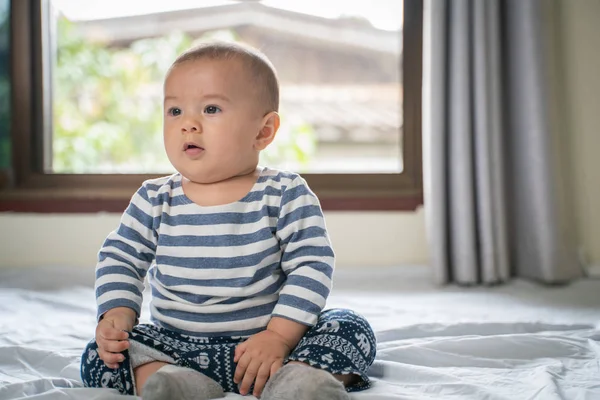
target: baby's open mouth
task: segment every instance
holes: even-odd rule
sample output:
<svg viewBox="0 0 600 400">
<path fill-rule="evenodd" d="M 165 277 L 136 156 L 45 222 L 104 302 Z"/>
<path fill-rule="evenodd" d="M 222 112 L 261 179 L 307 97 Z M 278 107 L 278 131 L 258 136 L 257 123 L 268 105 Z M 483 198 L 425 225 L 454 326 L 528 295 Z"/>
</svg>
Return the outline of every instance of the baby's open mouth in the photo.
<svg viewBox="0 0 600 400">
<path fill-rule="evenodd" d="M 197 149 L 204 150 L 203 148 L 198 145 L 197 145 L 193 143 L 187 143 L 185 144 L 184 145 L 184 151 L 185 151 L 189 149 Z"/>
<path fill-rule="evenodd" d="M 193 156 L 198 155 L 204 151 L 204 150 L 205 149 L 197 144 L 193 143 L 189 142 L 191 143 L 185 143 L 183 147 L 183 151 L 187 154 Z"/>
</svg>

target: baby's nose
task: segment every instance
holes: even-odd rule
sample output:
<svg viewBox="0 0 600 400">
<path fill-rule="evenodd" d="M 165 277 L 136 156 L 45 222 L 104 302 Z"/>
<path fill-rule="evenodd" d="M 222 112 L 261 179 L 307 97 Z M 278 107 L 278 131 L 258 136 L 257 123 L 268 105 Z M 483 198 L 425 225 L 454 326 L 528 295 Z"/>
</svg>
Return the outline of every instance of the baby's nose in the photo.
<svg viewBox="0 0 600 400">
<path fill-rule="evenodd" d="M 192 132 L 196 132 L 198 131 L 197 127 L 192 125 L 193 126 L 185 126 L 182 128 L 182 132 L 185 133 Z"/>
<path fill-rule="evenodd" d="M 201 128 L 199 122 L 193 119 L 189 119 L 184 122 L 184 123 L 182 127 L 182 133 L 193 133 L 200 132 Z"/>
</svg>

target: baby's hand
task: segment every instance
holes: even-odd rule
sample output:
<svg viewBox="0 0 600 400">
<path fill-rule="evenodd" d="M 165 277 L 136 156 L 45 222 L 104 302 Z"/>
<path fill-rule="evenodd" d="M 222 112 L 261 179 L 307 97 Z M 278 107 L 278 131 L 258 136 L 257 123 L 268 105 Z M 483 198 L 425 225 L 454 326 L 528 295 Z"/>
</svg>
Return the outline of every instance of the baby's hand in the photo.
<svg viewBox="0 0 600 400">
<path fill-rule="evenodd" d="M 98 347 L 98 352 L 99 358 L 103 360 L 108 367 L 115 369 L 119 367 L 119 362 L 124 361 L 124 356 L 120 353 L 129 347 L 128 337 L 128 333 L 123 331 L 131 331 L 135 323 L 135 312 L 128 308 L 122 307 L 113 309 L 104 314 L 97 326 L 95 336 Z"/>
<path fill-rule="evenodd" d="M 238 363 L 234 377 L 234 382 L 239 385 L 241 381 L 240 392 L 242 395 L 246 395 L 254 381 L 254 388 L 253 395 L 259 398 L 269 377 L 275 374 L 291 351 L 282 336 L 272 331 L 265 330 L 252 336 L 246 341 L 236 347 L 234 362 Z"/>
</svg>

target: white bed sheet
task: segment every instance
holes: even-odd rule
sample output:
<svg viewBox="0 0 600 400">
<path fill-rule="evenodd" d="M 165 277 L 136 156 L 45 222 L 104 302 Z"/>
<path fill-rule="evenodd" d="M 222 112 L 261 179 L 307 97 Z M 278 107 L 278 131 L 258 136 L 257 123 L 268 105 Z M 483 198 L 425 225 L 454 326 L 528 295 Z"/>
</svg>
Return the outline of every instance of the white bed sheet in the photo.
<svg viewBox="0 0 600 400">
<path fill-rule="evenodd" d="M 508 399 L 567 399 L 571 400 L 600 399 L 600 281 L 582 280 L 565 287 L 549 288 L 521 281 L 505 286 L 486 289 L 436 288 L 428 283 L 428 271 L 424 266 L 380 269 L 338 270 L 328 307 L 349 307 L 365 315 L 376 330 L 379 344 L 377 360 L 370 372 L 374 382 L 373 389 L 351 395 L 351 399 Z M 126 399 L 112 390 L 83 388 L 79 376 L 79 359 L 82 349 L 95 332 L 95 308 L 92 284 L 93 271 L 62 268 L 40 268 L 25 270 L 0 270 L 0 400 L 31 399 Z M 242 399 L 238 395 L 228 394 L 226 399 Z"/>
</svg>

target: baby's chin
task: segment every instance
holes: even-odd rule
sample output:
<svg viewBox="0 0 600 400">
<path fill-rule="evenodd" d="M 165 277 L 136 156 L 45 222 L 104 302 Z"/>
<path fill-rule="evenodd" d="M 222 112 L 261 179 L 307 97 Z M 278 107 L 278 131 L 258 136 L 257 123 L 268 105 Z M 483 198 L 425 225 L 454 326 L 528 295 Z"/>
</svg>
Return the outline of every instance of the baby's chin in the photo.
<svg viewBox="0 0 600 400">
<path fill-rule="evenodd" d="M 203 171 L 178 171 L 182 176 L 185 179 L 192 183 L 206 185 L 212 184 L 225 181 L 245 175 L 253 174 L 258 166 L 256 165 L 241 169 L 243 168 L 228 170 L 221 170 L 211 173 Z"/>
<path fill-rule="evenodd" d="M 184 179 L 190 182 L 190 183 L 199 184 L 205 185 L 212 184 L 227 180 L 231 178 L 228 174 L 224 174 L 219 176 L 212 176 L 203 174 L 193 173 L 182 173 L 180 170 L 180 173 Z"/>
</svg>

